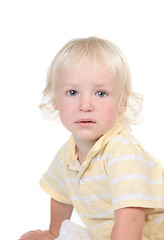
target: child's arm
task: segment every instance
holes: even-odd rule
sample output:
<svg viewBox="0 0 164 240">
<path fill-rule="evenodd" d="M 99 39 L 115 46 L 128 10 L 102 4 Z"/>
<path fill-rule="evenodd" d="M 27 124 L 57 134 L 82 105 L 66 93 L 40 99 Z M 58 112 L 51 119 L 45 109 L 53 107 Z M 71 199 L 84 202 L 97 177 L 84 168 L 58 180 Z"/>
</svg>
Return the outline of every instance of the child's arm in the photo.
<svg viewBox="0 0 164 240">
<path fill-rule="evenodd" d="M 50 233 L 57 237 L 59 234 L 59 232 L 62 222 L 67 219 L 70 219 L 71 215 L 72 215 L 73 207 L 74 206 L 58 202 L 56 200 L 52 199 L 51 200 L 51 220 L 49 230 Z"/>
<path fill-rule="evenodd" d="M 45 231 L 35 230 L 37 231 L 32 231 L 28 232 L 21 236 L 20 240 L 52 240 L 58 237 L 60 228 L 63 221 L 67 219 L 70 219 L 71 215 L 72 215 L 73 207 L 74 206 L 58 202 L 56 200 L 52 199 L 51 200 L 51 220 L 49 230 Z"/>
<path fill-rule="evenodd" d="M 145 210 L 144 208 L 134 207 L 127 207 L 129 208 L 124 208 L 116 210 L 115 213 L 115 223 L 112 230 L 111 236 L 111 240 L 142 240 L 142 230 L 144 225 L 145 219 Z"/>
</svg>

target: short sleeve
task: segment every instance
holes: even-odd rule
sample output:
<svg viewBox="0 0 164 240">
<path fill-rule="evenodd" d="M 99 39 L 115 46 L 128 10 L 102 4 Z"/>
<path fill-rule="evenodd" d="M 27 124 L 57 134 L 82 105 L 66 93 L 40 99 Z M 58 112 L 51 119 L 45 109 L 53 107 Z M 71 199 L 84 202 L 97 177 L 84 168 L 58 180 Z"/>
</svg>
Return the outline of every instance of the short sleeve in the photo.
<svg viewBox="0 0 164 240">
<path fill-rule="evenodd" d="M 63 175 L 63 163 L 64 161 L 62 157 L 62 151 L 59 151 L 55 158 L 53 160 L 50 166 L 47 171 L 42 177 L 40 181 L 40 185 L 42 189 L 54 199 L 57 201 L 68 204 L 72 204 L 68 194 L 67 187 L 66 187 Z"/>
<path fill-rule="evenodd" d="M 111 195 L 112 205 L 114 210 L 121 208 L 128 207 L 133 207 L 156 208 L 164 208 L 164 171 L 163 166 L 148 153 L 144 151 L 141 146 L 136 145 L 128 144 L 120 145 L 117 152 L 116 150 L 110 157 L 107 164 L 107 172 L 109 179 L 109 183 Z"/>
</svg>

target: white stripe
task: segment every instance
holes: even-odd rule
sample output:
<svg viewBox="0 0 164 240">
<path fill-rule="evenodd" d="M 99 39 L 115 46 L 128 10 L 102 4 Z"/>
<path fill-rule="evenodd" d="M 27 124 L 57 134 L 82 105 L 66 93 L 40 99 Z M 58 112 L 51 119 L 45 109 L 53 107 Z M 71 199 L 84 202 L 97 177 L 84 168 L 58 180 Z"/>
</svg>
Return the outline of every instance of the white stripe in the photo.
<svg viewBox="0 0 164 240">
<path fill-rule="evenodd" d="M 129 200 L 133 199 L 134 200 L 146 200 L 158 202 L 164 202 L 164 196 L 158 197 L 150 196 L 142 194 L 135 193 L 133 194 L 128 194 L 122 195 L 118 197 L 112 199 L 112 204 L 116 204 L 118 202 Z"/>
<path fill-rule="evenodd" d="M 57 156 L 56 155 L 55 160 L 56 164 L 60 172 L 62 172 L 62 170 L 60 164 L 59 164 Z"/>
<path fill-rule="evenodd" d="M 80 196 L 70 196 L 71 200 L 74 201 L 80 201 Z"/>
<path fill-rule="evenodd" d="M 129 138 L 132 144 L 136 146 L 137 145 L 136 140 L 131 134 L 129 134 Z"/>
<path fill-rule="evenodd" d="M 137 174 L 125 174 L 121 176 L 110 181 L 110 185 L 119 183 L 121 181 L 134 179 L 132 180 L 136 179 L 137 180 L 142 180 L 148 182 L 150 184 L 159 184 L 164 183 L 164 179 L 162 178 L 157 179 L 159 180 L 152 180 L 143 175 Z"/>
<path fill-rule="evenodd" d="M 66 147 L 68 143 L 67 142 L 63 144 L 62 149 L 66 148 Z"/>
<path fill-rule="evenodd" d="M 77 160 L 72 168 L 72 170 L 76 170 L 78 166 L 79 168 L 80 165 L 79 160 L 78 162 Z"/>
<path fill-rule="evenodd" d="M 104 218 L 108 216 L 111 216 L 113 214 L 113 210 L 109 209 L 107 211 L 99 213 L 93 214 L 85 214 L 79 213 L 77 214 L 81 217 L 94 218 Z"/>
<path fill-rule="evenodd" d="M 65 178 L 65 182 L 68 183 L 77 183 L 77 178 Z"/>
<path fill-rule="evenodd" d="M 114 222 L 114 218 L 113 220 L 110 220 L 98 225 L 96 225 L 90 228 L 93 229 L 94 229 L 109 223 Z"/>
<path fill-rule="evenodd" d="M 51 186 L 47 181 L 44 176 L 42 178 L 44 182 L 46 182 L 47 185 L 56 192 L 57 192 L 57 189 Z"/>
<path fill-rule="evenodd" d="M 107 176 L 103 174 L 104 175 L 94 176 L 84 176 L 83 178 L 87 181 L 101 181 L 109 178 Z M 66 178 L 65 181 L 67 183 L 77 183 L 78 179 L 76 178 Z"/>
<path fill-rule="evenodd" d="M 155 219 L 154 222 L 157 224 L 161 223 L 164 219 L 164 212 L 163 214 L 159 214 L 161 215 Z"/>
<path fill-rule="evenodd" d="M 120 137 L 116 137 L 116 138 L 111 139 L 111 142 L 116 141 L 120 142 L 124 144 L 128 144 L 129 142 L 129 141 L 125 139 Z"/>
<path fill-rule="evenodd" d="M 104 174 L 103 175 L 95 176 L 87 176 L 85 177 L 84 175 L 85 180 L 88 181 L 101 181 L 109 178 Z"/>
<path fill-rule="evenodd" d="M 101 156 L 98 156 L 92 159 L 91 163 L 94 163 L 98 161 L 102 161 L 105 160 L 103 161 L 110 159 L 110 156 L 112 156 L 108 153 Z"/>
<path fill-rule="evenodd" d="M 92 200 L 105 199 L 111 199 L 111 194 L 109 193 L 105 194 L 97 195 L 89 195 L 88 198 Z"/>
<path fill-rule="evenodd" d="M 50 175 L 53 179 L 54 180 L 57 182 L 58 182 L 62 189 L 66 191 L 66 189 L 62 182 L 57 178 L 54 176 L 50 168 L 48 171 Z"/>
<path fill-rule="evenodd" d="M 97 195 L 93 194 L 95 195 L 89 195 L 84 197 L 80 196 L 71 196 L 71 200 L 73 201 L 77 201 L 86 202 L 89 200 L 93 200 L 106 199 L 111 199 L 111 197 L 110 193 L 106 193 L 108 194 L 103 194 Z"/>
<path fill-rule="evenodd" d="M 151 167 L 155 167 L 156 163 L 155 162 L 151 162 L 144 158 L 144 157 L 136 155 L 124 155 L 120 156 L 116 158 L 111 159 L 108 164 L 108 167 L 110 167 L 115 164 L 119 162 L 120 161 L 135 160 L 140 161 Z"/>
<path fill-rule="evenodd" d="M 64 163 L 64 159 L 60 160 L 61 164 L 62 166 Z"/>
</svg>

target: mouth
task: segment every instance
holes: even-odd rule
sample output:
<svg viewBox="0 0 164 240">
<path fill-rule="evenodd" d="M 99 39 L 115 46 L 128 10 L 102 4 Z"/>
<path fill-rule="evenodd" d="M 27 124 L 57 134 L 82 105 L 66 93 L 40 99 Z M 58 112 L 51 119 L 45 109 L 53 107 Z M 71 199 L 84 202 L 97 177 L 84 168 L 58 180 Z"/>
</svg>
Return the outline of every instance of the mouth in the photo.
<svg viewBox="0 0 164 240">
<path fill-rule="evenodd" d="M 81 126 L 90 126 L 95 124 L 96 122 L 94 120 L 88 119 L 83 119 L 76 122 L 76 123 Z"/>
</svg>

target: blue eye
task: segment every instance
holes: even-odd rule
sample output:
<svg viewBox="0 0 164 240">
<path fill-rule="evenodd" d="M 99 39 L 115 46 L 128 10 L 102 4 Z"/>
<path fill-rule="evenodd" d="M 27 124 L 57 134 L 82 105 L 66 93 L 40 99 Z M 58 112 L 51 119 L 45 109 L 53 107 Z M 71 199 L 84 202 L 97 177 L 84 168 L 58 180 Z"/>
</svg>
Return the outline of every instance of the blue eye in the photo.
<svg viewBox="0 0 164 240">
<path fill-rule="evenodd" d="M 73 96 L 75 96 L 79 93 L 75 90 L 70 90 L 69 92 L 68 90 L 68 95 Z"/>
<path fill-rule="evenodd" d="M 98 91 L 96 94 L 96 96 L 103 97 L 107 95 L 104 91 Z"/>
</svg>

